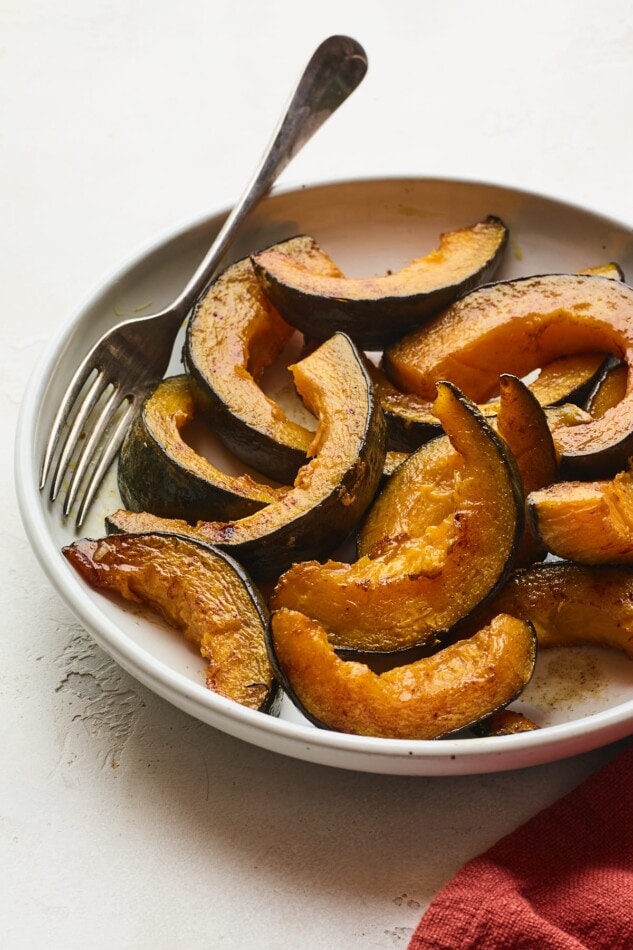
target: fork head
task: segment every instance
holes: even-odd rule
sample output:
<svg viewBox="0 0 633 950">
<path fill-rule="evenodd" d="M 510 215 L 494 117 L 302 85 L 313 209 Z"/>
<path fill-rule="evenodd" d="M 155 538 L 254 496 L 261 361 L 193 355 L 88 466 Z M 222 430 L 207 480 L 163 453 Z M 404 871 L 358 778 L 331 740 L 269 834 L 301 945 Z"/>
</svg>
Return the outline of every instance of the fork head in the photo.
<svg viewBox="0 0 633 950">
<path fill-rule="evenodd" d="M 45 447 L 40 477 L 40 489 L 44 488 L 51 474 L 50 498 L 53 502 L 64 491 L 63 517 L 68 517 L 79 497 L 75 520 L 76 526 L 80 527 L 110 466 L 114 460 L 129 428 L 144 399 L 159 383 L 168 367 L 174 340 L 181 318 L 167 313 L 129 321 L 116 327 L 101 338 L 80 364 L 64 394 Z"/>
</svg>

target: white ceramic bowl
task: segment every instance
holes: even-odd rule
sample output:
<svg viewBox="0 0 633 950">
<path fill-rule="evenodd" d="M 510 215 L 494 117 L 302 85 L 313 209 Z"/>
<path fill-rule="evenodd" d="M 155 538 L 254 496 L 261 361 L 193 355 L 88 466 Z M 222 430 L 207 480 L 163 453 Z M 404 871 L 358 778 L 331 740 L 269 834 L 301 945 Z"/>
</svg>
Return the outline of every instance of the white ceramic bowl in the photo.
<svg viewBox="0 0 633 950">
<path fill-rule="evenodd" d="M 49 579 L 67 605 L 105 651 L 142 683 L 189 714 L 231 735 L 279 753 L 327 765 L 380 773 L 431 775 L 482 773 L 538 764 L 586 751 L 616 740 L 633 731 L 633 664 L 615 651 L 576 649 L 565 652 L 565 675 L 555 661 L 558 651 L 543 651 L 532 683 L 516 707 L 535 717 L 544 727 L 538 731 L 505 737 L 410 741 L 360 737 L 313 728 L 285 698 L 280 719 L 257 713 L 210 693 L 204 686 L 202 660 L 192 648 L 161 623 L 90 588 L 73 572 L 59 549 L 75 537 L 71 521 L 67 524 L 37 485 L 42 448 L 56 408 L 74 368 L 99 335 L 126 316 L 168 303 L 189 276 L 225 217 L 225 212 L 202 219 L 153 242 L 107 278 L 75 313 L 49 345 L 33 375 L 21 411 L 16 444 L 16 481 L 20 510 L 28 537 Z M 615 259 L 628 275 L 633 273 L 633 246 L 630 226 L 557 200 L 491 184 L 431 179 L 390 178 L 336 182 L 274 192 L 253 214 L 230 255 L 230 260 L 300 232 L 313 234 L 347 274 L 362 276 L 397 268 L 434 247 L 441 231 L 473 223 L 491 213 L 500 216 L 511 229 L 510 245 L 499 278 L 539 273 L 573 271 Z M 113 472 L 81 534 L 94 537 L 104 534 L 103 516 L 120 505 Z M 176 354 L 170 372 L 181 368 Z"/>
</svg>

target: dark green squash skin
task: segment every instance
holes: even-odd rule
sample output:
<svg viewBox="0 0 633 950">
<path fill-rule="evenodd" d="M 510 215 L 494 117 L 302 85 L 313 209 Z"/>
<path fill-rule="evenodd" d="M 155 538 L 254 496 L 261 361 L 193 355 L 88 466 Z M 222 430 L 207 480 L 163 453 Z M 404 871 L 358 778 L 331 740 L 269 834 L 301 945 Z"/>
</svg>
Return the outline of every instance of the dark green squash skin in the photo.
<svg viewBox="0 0 633 950">
<path fill-rule="evenodd" d="M 285 320 L 309 338 L 321 341 L 326 339 L 335 332 L 344 332 L 361 348 L 367 350 L 380 350 L 419 325 L 480 284 L 493 278 L 502 259 L 507 244 L 508 230 L 494 255 L 477 271 L 458 283 L 427 292 L 373 299 L 339 299 L 311 293 L 281 282 L 262 265 L 257 254 L 251 256 L 254 269 L 265 293 Z M 489 216 L 488 221 L 501 221 L 494 216 Z M 283 247 L 289 241 L 273 246 Z"/>
<path fill-rule="evenodd" d="M 256 581 L 275 579 L 297 561 L 326 558 L 348 537 L 371 503 L 382 479 L 386 448 L 386 430 L 383 413 L 377 400 L 362 358 L 352 341 L 348 339 L 352 358 L 358 365 L 367 393 L 368 418 L 359 452 L 339 483 L 328 495 L 313 507 L 262 535 L 238 542 L 231 540 L 236 531 L 230 521 L 222 527 L 223 538 L 206 542 L 225 551 L 241 563 Z M 120 533 L 124 530 L 116 522 L 113 515 L 106 519 L 107 533 Z M 341 497 L 353 499 L 350 504 L 341 504 Z"/>
<path fill-rule="evenodd" d="M 215 383 L 212 375 L 196 358 L 192 341 L 195 324 L 208 318 L 204 310 L 204 301 L 213 291 L 215 284 L 227 274 L 228 268 L 215 278 L 203 298 L 196 306 L 187 326 L 182 356 L 184 366 L 189 377 L 193 395 L 202 412 L 209 418 L 219 438 L 233 454 L 252 468 L 281 484 L 292 484 L 299 468 L 306 462 L 306 450 L 309 440 L 304 445 L 296 445 L 274 438 L 263 429 L 242 418 L 227 401 Z M 233 267 L 242 266 L 246 261 L 238 261 Z"/>
<path fill-rule="evenodd" d="M 167 518 L 181 518 L 190 522 L 220 518 L 224 520 L 243 517 L 260 509 L 269 502 L 263 496 L 261 500 L 231 491 L 221 484 L 202 477 L 189 469 L 161 442 L 148 424 L 145 412 L 146 400 L 125 438 L 118 460 L 118 488 L 125 507 L 135 512 L 145 511 Z"/>
<path fill-rule="evenodd" d="M 188 355 L 184 357 L 196 403 L 212 423 L 219 438 L 234 455 L 250 467 L 281 484 L 292 484 L 300 467 L 308 460 L 305 451 L 276 439 L 261 431 L 243 424 L 231 409 L 209 384 L 209 380 Z"/>
</svg>

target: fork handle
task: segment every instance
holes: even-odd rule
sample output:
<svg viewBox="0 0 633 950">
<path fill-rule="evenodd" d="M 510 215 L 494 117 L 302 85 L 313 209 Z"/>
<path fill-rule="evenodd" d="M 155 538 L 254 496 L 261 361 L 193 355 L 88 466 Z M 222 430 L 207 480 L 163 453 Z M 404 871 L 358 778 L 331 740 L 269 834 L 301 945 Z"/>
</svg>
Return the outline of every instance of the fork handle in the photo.
<svg viewBox="0 0 633 950">
<path fill-rule="evenodd" d="M 225 252 L 229 247 L 246 216 L 270 188 L 277 177 L 329 116 L 343 103 L 359 84 L 367 71 L 367 57 L 361 45 L 350 37 L 334 35 L 322 42 L 310 59 L 283 114 L 274 134 L 241 198 L 227 218 L 206 255 L 189 281 L 169 309 L 184 318 L 210 282 Z"/>
</svg>

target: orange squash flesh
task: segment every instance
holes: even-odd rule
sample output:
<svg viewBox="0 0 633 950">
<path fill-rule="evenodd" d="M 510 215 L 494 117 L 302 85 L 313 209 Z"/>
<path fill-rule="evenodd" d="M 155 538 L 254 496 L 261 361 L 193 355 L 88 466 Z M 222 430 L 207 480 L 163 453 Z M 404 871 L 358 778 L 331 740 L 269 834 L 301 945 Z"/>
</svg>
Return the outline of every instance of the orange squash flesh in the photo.
<svg viewBox="0 0 633 950">
<path fill-rule="evenodd" d="M 293 487 L 274 502 L 245 518 L 228 521 L 202 521 L 192 526 L 181 520 L 154 518 L 145 513 L 116 512 L 108 518 L 108 529 L 130 533 L 161 531 L 192 537 L 219 546 L 233 555 L 258 579 L 274 577 L 295 561 L 309 556 L 322 557 L 334 550 L 352 530 L 371 502 L 382 476 L 386 437 L 383 416 L 377 403 L 361 357 L 354 345 L 344 334 L 337 334 L 292 368 L 297 389 L 320 422 L 310 451 L 315 456 L 299 470 Z"/>
<path fill-rule="evenodd" d="M 536 632 L 539 648 L 588 645 L 610 647 L 624 652 L 633 660 L 633 571 L 625 567 L 586 566 L 561 562 L 534 565 L 516 572 L 493 599 L 471 621 L 472 625 L 483 625 L 499 612 L 507 612 L 532 624 Z"/>
<path fill-rule="evenodd" d="M 404 538 L 427 536 L 429 542 L 433 537 L 433 550 L 439 557 L 442 553 L 438 541 L 441 531 L 446 532 L 447 519 L 455 513 L 457 501 L 456 486 L 463 473 L 463 458 L 453 447 L 447 437 L 440 437 L 429 442 L 412 455 L 393 481 L 385 487 L 372 506 L 358 534 L 357 545 L 358 555 L 377 556 Z M 509 448 L 517 464 L 523 486 L 524 495 L 556 480 L 558 468 L 556 453 L 546 413 L 523 382 L 515 377 L 504 375 L 500 381 L 501 393 L 497 418 L 490 420 Z M 546 556 L 546 550 L 527 525 L 514 561 L 516 565 L 524 565 Z"/>
<path fill-rule="evenodd" d="M 291 483 L 304 460 L 315 433 L 291 419 L 275 401 L 265 394 L 260 385 L 264 371 L 280 356 L 294 331 L 281 317 L 261 290 L 249 260 L 245 259 L 230 266 L 215 280 L 196 308 L 188 324 L 183 356 L 196 400 L 213 424 L 219 437 L 236 456 L 271 478 L 284 483 Z"/>
<path fill-rule="evenodd" d="M 368 361 L 368 371 L 373 381 L 387 421 L 389 444 L 392 449 L 413 450 L 432 438 L 442 434 L 440 423 L 433 414 L 432 403 L 412 393 L 406 393 L 397 388 L 387 377 L 381 368 Z M 601 353 L 583 353 L 554 360 L 542 368 L 537 378 L 525 384 L 543 407 L 583 403 L 597 383 L 598 377 L 604 374 L 605 355 Z M 497 397 L 477 405 L 479 409 L 486 418 L 492 418 L 499 413 L 500 401 Z"/>
<path fill-rule="evenodd" d="M 277 673 L 290 697 L 316 725 L 338 731 L 360 735 L 405 739 L 435 739 L 470 725 L 516 698 L 532 676 L 536 654 L 534 634 L 530 625 L 508 616 L 501 616 L 471 638 L 452 645 L 431 656 L 377 675 L 362 663 L 340 659 L 329 642 L 327 632 L 318 622 L 292 610 L 283 609 L 273 614 L 271 622 L 271 651 Z"/>
<path fill-rule="evenodd" d="M 508 230 L 499 219 L 492 216 L 472 226 L 441 234 L 439 246 L 429 254 L 396 271 L 377 277 L 348 278 L 343 275 L 311 236 L 301 235 L 252 255 L 253 265 L 264 291 L 286 320 L 311 339 L 323 340 L 336 331 L 346 332 L 363 349 L 378 349 L 420 323 L 478 283 L 491 278 L 500 262 L 507 243 Z"/>
<path fill-rule="evenodd" d="M 66 558 L 91 586 L 116 594 L 126 600 L 147 605 L 199 648 L 207 663 L 206 681 L 208 689 L 253 709 L 270 712 L 278 690 L 266 650 L 265 630 L 268 620 L 265 605 L 245 574 L 234 561 L 221 552 L 187 539 L 161 535 L 131 536 L 120 535 L 98 540 L 82 539 L 62 549 Z"/>
<path fill-rule="evenodd" d="M 588 472 L 616 470 L 624 465 L 633 445 L 633 290 L 623 283 L 595 275 L 547 275 L 491 284 L 473 291 L 428 323 L 391 346 L 384 354 L 384 368 L 396 386 L 429 399 L 437 379 L 450 379 L 475 401 L 484 401 L 494 394 L 499 374 L 505 372 L 522 376 L 564 354 L 587 352 L 610 352 L 625 360 L 628 366 L 627 393 L 620 404 L 589 424 L 559 431 L 558 438 L 567 467 Z"/>
<path fill-rule="evenodd" d="M 387 651 L 405 649 L 433 638 L 438 630 L 447 629 L 472 610 L 501 583 L 510 568 L 523 527 L 523 495 L 515 464 L 503 443 L 469 402 L 450 383 L 439 383 L 435 409 L 456 450 L 465 458 L 448 516 L 430 527 L 424 517 L 419 524 L 405 515 L 402 528 L 373 558 L 364 556 L 352 564 L 329 561 L 324 564 L 313 561 L 296 564 L 280 578 L 271 599 L 271 608 L 290 607 L 322 622 L 335 646 L 348 649 Z M 408 461 L 391 478 L 396 480 Z"/>
<path fill-rule="evenodd" d="M 588 482 L 560 482 L 530 494 L 528 498 L 528 510 L 533 529 L 549 551 L 562 558 L 584 564 L 633 564 L 633 471 L 619 472 L 612 480 Z"/>
</svg>

